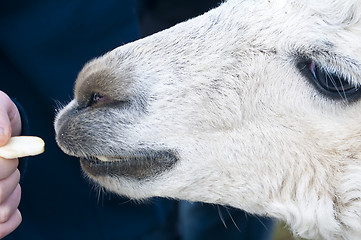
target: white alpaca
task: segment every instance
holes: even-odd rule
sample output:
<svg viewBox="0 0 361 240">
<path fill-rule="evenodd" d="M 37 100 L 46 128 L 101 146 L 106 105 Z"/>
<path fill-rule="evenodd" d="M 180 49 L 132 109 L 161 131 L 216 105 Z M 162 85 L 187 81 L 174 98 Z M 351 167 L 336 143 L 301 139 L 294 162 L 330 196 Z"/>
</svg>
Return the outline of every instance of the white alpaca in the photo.
<svg viewBox="0 0 361 240">
<path fill-rule="evenodd" d="M 229 0 L 210 12 L 152 36 L 118 48 L 87 64 L 78 76 L 75 88 L 75 99 L 59 113 L 55 125 L 59 146 L 67 153 L 81 158 L 83 169 L 91 178 L 111 191 L 137 199 L 159 196 L 228 205 L 248 211 L 285 220 L 296 234 L 310 239 L 361 239 L 361 100 L 361 0 Z"/>
</svg>

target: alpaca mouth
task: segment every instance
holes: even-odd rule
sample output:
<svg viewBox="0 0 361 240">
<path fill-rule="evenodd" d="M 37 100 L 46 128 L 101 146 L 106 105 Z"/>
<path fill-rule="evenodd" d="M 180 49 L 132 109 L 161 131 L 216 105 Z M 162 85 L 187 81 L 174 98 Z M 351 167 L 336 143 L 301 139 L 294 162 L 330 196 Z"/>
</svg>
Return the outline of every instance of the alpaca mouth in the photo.
<svg viewBox="0 0 361 240">
<path fill-rule="evenodd" d="M 121 156 L 113 157 L 100 156 L 94 157 L 80 158 L 81 166 L 85 173 L 93 177 L 106 176 L 124 177 L 137 180 L 145 180 L 156 176 L 172 168 L 178 160 L 177 152 L 171 150 L 161 151 L 148 151 L 141 151 Z"/>
</svg>

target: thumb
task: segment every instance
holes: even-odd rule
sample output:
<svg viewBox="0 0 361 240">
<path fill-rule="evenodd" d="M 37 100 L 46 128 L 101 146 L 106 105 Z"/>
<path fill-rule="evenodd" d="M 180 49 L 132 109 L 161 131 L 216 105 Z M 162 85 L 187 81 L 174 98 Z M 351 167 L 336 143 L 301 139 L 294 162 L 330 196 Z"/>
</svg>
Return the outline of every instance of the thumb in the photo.
<svg viewBox="0 0 361 240">
<path fill-rule="evenodd" d="M 4 92 L 0 91 L 0 146 L 4 145 L 9 141 L 10 137 L 15 135 L 19 135 L 21 131 L 21 121 L 19 112 L 16 106 L 13 102 Z"/>
</svg>

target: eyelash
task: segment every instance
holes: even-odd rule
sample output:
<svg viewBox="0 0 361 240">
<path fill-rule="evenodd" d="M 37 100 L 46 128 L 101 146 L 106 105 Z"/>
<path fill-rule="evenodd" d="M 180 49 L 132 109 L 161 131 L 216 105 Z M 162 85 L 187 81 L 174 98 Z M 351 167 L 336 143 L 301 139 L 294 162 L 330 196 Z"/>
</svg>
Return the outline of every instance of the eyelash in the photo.
<svg viewBox="0 0 361 240">
<path fill-rule="evenodd" d="M 309 80 L 316 88 L 320 92 L 327 97 L 336 100 L 343 100 L 349 102 L 357 99 L 361 96 L 360 85 L 355 85 L 349 82 L 349 80 L 342 76 L 328 71 L 320 66 L 313 60 L 308 60 L 310 61 L 305 61 L 301 62 L 298 66 L 300 70 Z"/>
</svg>

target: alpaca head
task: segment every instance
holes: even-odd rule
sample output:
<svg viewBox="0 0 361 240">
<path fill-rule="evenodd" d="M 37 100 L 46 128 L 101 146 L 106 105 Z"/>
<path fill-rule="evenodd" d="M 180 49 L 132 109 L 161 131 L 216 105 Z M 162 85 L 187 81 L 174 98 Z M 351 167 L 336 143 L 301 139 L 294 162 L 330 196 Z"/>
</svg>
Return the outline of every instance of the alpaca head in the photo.
<svg viewBox="0 0 361 240">
<path fill-rule="evenodd" d="M 55 126 L 59 146 L 68 154 L 80 157 L 83 170 L 93 180 L 111 191 L 137 199 L 158 196 L 230 205 L 247 211 L 285 219 L 298 234 L 308 237 L 340 238 L 354 235 L 354 229 L 360 229 L 360 216 L 354 224 L 350 219 L 356 217 L 361 208 L 361 40 L 361 1 L 322 0 L 315 3 L 311 1 L 260 0 L 246 1 L 229 0 L 208 13 L 146 38 L 120 47 L 88 63 L 79 74 L 76 84 L 74 98 L 57 116 Z"/>
</svg>

